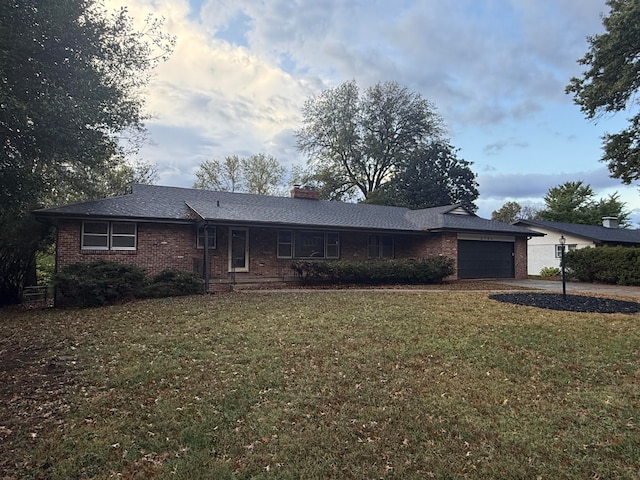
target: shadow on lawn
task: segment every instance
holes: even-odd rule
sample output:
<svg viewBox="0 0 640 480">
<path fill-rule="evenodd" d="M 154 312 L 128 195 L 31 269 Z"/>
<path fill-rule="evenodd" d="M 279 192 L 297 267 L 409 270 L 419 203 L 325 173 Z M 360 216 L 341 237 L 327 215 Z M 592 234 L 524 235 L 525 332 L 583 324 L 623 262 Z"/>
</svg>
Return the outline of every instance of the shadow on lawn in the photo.
<svg viewBox="0 0 640 480">
<path fill-rule="evenodd" d="M 491 294 L 489 298 L 502 302 L 554 310 L 590 313 L 622 313 L 631 314 L 640 312 L 640 303 L 628 301 L 606 298 L 577 295 L 568 295 L 564 299 L 562 294 L 550 293 L 540 293 L 525 292 L 517 293 Z"/>
</svg>

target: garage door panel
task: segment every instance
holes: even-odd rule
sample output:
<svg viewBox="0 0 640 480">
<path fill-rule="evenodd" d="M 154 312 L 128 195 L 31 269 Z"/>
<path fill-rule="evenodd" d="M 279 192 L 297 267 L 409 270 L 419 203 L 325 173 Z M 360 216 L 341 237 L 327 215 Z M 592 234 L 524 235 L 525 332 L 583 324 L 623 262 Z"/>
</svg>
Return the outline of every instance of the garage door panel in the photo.
<svg viewBox="0 0 640 480">
<path fill-rule="evenodd" d="M 470 240 L 458 240 L 458 278 L 514 278 L 514 242 L 508 242 L 478 241 Z"/>
</svg>

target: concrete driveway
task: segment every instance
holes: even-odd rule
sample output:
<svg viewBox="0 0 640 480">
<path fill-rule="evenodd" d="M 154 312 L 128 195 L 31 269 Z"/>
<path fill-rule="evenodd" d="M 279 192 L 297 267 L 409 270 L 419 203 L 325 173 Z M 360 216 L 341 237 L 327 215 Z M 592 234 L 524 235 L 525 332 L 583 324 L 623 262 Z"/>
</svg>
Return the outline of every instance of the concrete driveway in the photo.
<svg viewBox="0 0 640 480">
<path fill-rule="evenodd" d="M 577 294 L 593 293 L 608 296 L 616 296 L 636 298 L 640 298 L 640 287 L 597 284 L 574 282 L 566 282 L 566 295 Z M 562 282 L 558 281 L 540 280 L 526 279 L 528 280 L 501 280 L 498 281 L 503 284 L 533 289 L 550 291 L 558 293 L 562 293 Z"/>
</svg>

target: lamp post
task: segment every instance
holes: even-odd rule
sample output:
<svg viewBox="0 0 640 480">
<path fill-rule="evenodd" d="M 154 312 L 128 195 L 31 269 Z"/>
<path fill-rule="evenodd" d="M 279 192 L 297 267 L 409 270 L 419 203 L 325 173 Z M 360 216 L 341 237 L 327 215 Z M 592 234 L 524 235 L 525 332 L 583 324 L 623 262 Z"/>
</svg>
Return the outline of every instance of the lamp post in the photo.
<svg viewBox="0 0 640 480">
<path fill-rule="evenodd" d="M 561 246 L 561 270 L 562 286 L 563 300 L 566 300 L 566 292 L 565 269 L 565 245 L 566 241 L 565 236 L 561 235 L 559 242 Z"/>
</svg>

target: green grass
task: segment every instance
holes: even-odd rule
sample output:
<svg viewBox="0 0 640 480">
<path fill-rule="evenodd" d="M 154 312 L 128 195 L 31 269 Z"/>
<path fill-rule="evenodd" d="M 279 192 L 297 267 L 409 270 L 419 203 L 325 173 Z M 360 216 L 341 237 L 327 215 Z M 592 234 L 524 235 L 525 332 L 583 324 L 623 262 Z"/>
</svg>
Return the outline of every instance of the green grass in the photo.
<svg viewBox="0 0 640 480">
<path fill-rule="evenodd" d="M 607 315 L 555 312 L 494 302 L 479 292 L 370 292 L 325 291 L 290 293 L 251 293 L 143 301 L 105 308 L 81 310 L 0 311 L 0 392 L 3 408 L 0 418 L 0 478 L 208 478 L 349 479 L 378 478 L 416 479 L 429 478 L 639 478 L 640 462 L 640 315 Z"/>
</svg>

